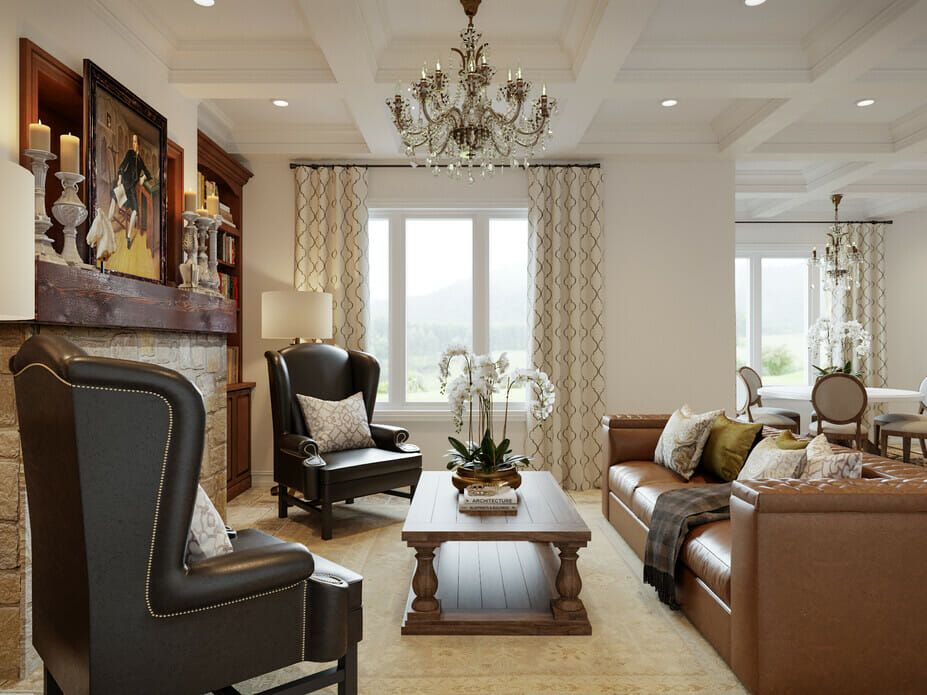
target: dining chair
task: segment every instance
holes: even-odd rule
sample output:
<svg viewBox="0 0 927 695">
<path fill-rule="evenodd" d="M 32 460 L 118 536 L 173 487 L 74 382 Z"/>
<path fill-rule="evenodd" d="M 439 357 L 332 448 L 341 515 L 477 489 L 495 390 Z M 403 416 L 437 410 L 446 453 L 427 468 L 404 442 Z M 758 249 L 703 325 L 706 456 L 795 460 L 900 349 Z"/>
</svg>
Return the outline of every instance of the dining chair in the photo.
<svg viewBox="0 0 927 695">
<path fill-rule="evenodd" d="M 919 405 L 918 414 L 906 413 L 890 413 L 877 416 L 873 421 L 876 439 L 880 446 L 880 452 L 882 456 L 887 456 L 888 444 L 888 436 L 902 437 L 903 462 L 910 462 L 911 439 L 919 439 L 922 453 L 927 460 L 927 405 L 927 377 L 921 383 L 919 390 L 922 395 Z"/>
<path fill-rule="evenodd" d="M 863 444 L 868 434 L 863 425 L 863 419 L 868 403 L 868 397 L 864 384 L 858 377 L 843 373 L 834 373 L 818 378 L 812 390 L 812 404 L 818 419 L 811 423 L 809 434 L 813 436 L 823 433 L 829 441 L 847 442 L 852 440 L 856 445 L 856 449 L 863 450 Z"/>
<path fill-rule="evenodd" d="M 760 375 L 754 370 L 746 365 L 737 370 L 737 409 L 738 419 L 762 424 L 789 430 L 796 434 L 800 433 L 800 414 L 796 411 L 788 409 L 763 406 L 758 390 L 763 385 Z"/>
</svg>

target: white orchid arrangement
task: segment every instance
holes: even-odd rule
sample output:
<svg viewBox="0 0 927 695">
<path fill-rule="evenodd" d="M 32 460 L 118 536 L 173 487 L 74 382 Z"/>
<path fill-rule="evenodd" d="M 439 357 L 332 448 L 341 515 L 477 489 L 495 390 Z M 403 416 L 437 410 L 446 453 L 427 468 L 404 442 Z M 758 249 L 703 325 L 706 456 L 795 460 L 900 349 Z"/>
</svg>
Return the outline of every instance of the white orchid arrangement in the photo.
<svg viewBox="0 0 927 695">
<path fill-rule="evenodd" d="M 536 369 L 519 369 L 509 373 L 510 363 L 505 352 L 495 362 L 490 355 L 474 355 L 463 344 L 452 344 L 443 352 L 439 365 L 441 393 L 446 394 L 453 414 L 456 433 L 463 429 L 465 410 L 468 410 L 468 439 L 465 443 L 453 437 L 448 438 L 453 448 L 448 453 L 451 459 L 448 465 L 449 470 L 458 466 L 479 467 L 485 472 L 526 464 L 530 458 L 523 455 L 512 454 L 506 434 L 511 390 L 525 385 L 534 397 L 530 399 L 529 411 L 535 420 L 544 421 L 552 413 L 555 397 L 553 384 L 545 373 Z M 501 392 L 505 392 L 505 413 L 503 422 L 502 441 L 495 445 L 493 414 L 493 395 Z M 462 358 L 463 366 L 462 371 L 451 378 L 451 364 L 456 358 Z M 474 432 L 482 434 L 479 444 L 474 441 Z M 474 401 L 476 405 L 476 423 L 474 423 Z"/>
<path fill-rule="evenodd" d="M 822 375 L 838 372 L 853 373 L 853 355 L 864 357 L 869 355 L 871 348 L 871 336 L 858 321 L 838 321 L 827 318 L 820 318 L 809 328 L 808 337 L 813 359 L 823 358 L 829 363 L 827 367 L 812 366 Z M 855 376 L 863 376 L 858 371 Z"/>
</svg>

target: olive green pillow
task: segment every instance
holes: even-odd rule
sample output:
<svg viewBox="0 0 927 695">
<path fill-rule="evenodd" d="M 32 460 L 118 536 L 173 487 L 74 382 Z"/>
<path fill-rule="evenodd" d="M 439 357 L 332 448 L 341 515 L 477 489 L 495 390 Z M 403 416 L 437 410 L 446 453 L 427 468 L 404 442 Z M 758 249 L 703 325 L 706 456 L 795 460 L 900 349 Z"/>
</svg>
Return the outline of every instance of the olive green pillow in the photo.
<svg viewBox="0 0 927 695">
<path fill-rule="evenodd" d="M 775 438 L 776 447 L 783 450 L 796 450 L 805 449 L 808 445 L 810 441 L 797 439 L 790 430 L 785 430 Z"/>
<path fill-rule="evenodd" d="M 745 423 L 733 421 L 722 414 L 718 416 L 712 425 L 707 443 L 702 455 L 701 464 L 703 468 L 725 481 L 732 481 L 736 479 L 756 441 L 760 438 L 763 426 L 759 423 Z"/>
</svg>

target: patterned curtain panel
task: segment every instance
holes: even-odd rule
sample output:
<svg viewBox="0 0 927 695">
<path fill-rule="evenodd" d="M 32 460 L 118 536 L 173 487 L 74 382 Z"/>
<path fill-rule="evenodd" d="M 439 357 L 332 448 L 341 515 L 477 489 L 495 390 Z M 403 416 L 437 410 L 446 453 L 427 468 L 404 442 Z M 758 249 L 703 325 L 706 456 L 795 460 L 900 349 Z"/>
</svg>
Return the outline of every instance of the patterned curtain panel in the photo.
<svg viewBox="0 0 927 695">
<path fill-rule="evenodd" d="M 532 327 L 532 363 L 549 375 L 556 389 L 556 402 L 552 416 L 542 423 L 529 423 L 528 446 L 535 467 L 550 470 L 565 489 L 587 489 L 599 486 L 601 447 L 598 431 L 600 418 L 605 412 L 604 339 L 603 315 L 604 311 L 602 188 L 601 170 L 594 168 L 565 167 L 537 167 L 528 169 L 529 197 L 529 296 Z"/>
<path fill-rule="evenodd" d="M 880 387 L 885 385 L 886 375 L 886 345 L 884 232 L 884 225 L 867 223 L 850 226 L 851 238 L 854 239 L 862 259 L 859 275 L 860 287 L 853 287 L 846 297 L 844 310 L 845 320 L 858 320 L 872 337 L 872 345 L 870 353 L 867 357 L 859 358 L 858 364 L 867 386 Z"/>
<path fill-rule="evenodd" d="M 367 199 L 367 168 L 338 166 L 315 167 L 299 166 L 295 170 L 297 192 L 296 203 L 295 254 L 295 288 L 299 290 L 324 291 L 333 294 L 333 343 L 348 349 L 365 350 L 367 341 L 368 286 Z"/>
</svg>

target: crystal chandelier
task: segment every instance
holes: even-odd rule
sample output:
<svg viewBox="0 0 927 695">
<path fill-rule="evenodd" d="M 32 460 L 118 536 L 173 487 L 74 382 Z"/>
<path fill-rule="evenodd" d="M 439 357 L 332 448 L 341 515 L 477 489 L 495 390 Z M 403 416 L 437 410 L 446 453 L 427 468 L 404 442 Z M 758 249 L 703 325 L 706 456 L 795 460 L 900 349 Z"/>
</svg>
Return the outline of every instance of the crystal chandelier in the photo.
<svg viewBox="0 0 927 695">
<path fill-rule="evenodd" d="M 837 291 L 848 292 L 852 286 L 859 286 L 858 269 L 862 259 L 857 248 L 851 241 L 847 225 L 841 226 L 838 220 L 838 208 L 843 196 L 835 193 L 831 198 L 835 209 L 834 223 L 827 235 L 828 241 L 823 258 L 818 257 L 816 248 L 812 250 L 812 255 L 809 261 L 813 268 L 821 267 L 823 279 L 823 285 L 825 289 L 832 292 Z"/>
<path fill-rule="evenodd" d="M 481 43 L 481 35 L 472 24 L 481 0 L 460 0 L 470 24 L 460 33 L 462 46 L 451 49 L 461 58 L 457 84 L 451 96 L 448 76 L 438 61 L 432 73 L 423 65 L 421 77 L 407 88 L 416 103 L 401 96 L 401 84 L 397 84 L 396 95 L 386 101 L 412 167 L 418 165 L 416 157 L 420 148 L 425 155 L 424 162 L 436 176 L 443 165 L 450 176 L 460 179 L 464 177 L 472 184 L 475 167 L 484 178 L 505 164 L 527 168 L 537 149 L 545 150 L 545 140 L 552 134 L 549 125 L 551 114 L 556 112 L 556 100 L 546 96 L 546 85 L 542 86 L 541 95 L 527 106 L 532 87 L 532 83 L 523 78 L 520 66 L 514 76 L 510 69 L 506 83 L 500 86 L 495 101 L 488 93 L 495 70 L 488 62 L 489 43 Z"/>
</svg>

